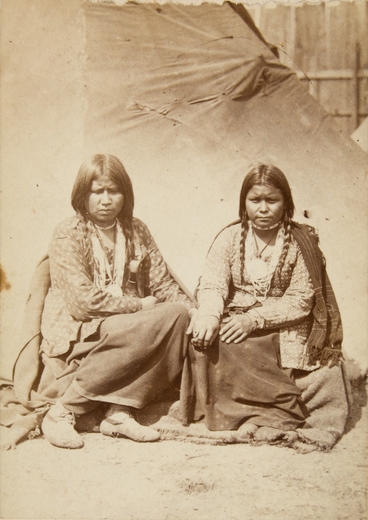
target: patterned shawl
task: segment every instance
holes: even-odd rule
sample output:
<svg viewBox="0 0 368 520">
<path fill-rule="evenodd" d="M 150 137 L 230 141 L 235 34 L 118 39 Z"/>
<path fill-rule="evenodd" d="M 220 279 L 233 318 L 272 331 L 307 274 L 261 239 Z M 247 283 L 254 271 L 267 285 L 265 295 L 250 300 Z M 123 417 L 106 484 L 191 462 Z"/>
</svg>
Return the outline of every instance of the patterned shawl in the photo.
<svg viewBox="0 0 368 520">
<path fill-rule="evenodd" d="M 312 329 L 308 341 L 308 347 L 307 354 L 311 365 L 315 364 L 318 360 L 321 365 L 325 365 L 330 364 L 330 366 L 337 364 L 342 355 L 341 347 L 343 336 L 342 326 L 340 313 L 330 281 L 326 271 L 325 260 L 318 244 L 319 240 L 314 228 L 309 226 L 292 222 L 291 232 L 294 238 L 297 242 L 300 248 L 312 281 L 315 294 L 315 303 L 312 311 L 313 317 Z"/>
</svg>

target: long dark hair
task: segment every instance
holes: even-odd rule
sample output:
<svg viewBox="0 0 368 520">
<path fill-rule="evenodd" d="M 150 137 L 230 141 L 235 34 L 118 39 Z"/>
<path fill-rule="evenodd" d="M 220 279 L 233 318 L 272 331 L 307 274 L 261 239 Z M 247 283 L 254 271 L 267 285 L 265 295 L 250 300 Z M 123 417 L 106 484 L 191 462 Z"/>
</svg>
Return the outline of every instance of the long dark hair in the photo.
<svg viewBox="0 0 368 520">
<path fill-rule="evenodd" d="M 91 238 L 91 233 L 93 233 L 93 224 L 88 214 L 85 203 L 87 195 L 89 194 L 93 181 L 105 174 L 117 186 L 124 196 L 124 202 L 122 210 L 117 217 L 122 227 L 126 242 L 127 247 L 128 263 L 134 256 L 133 225 L 134 193 L 131 181 L 121 161 L 116 156 L 105 154 L 97 154 L 84 161 L 79 169 L 72 191 L 71 198 L 71 203 L 79 218 L 80 225 L 85 239 L 86 249 L 86 257 L 92 268 L 94 261 Z"/>
<path fill-rule="evenodd" d="M 122 226 L 123 231 L 127 240 L 131 240 L 133 235 L 132 224 L 134 204 L 134 195 L 131 180 L 120 160 L 115 156 L 107 154 L 96 154 L 84 161 L 79 169 L 72 191 L 71 198 L 71 203 L 75 211 L 84 219 L 88 221 L 88 213 L 85 204 L 86 197 L 90 191 L 93 181 L 105 175 L 116 185 L 124 196 L 124 202 L 123 207 L 117 218 L 118 218 Z"/>
<path fill-rule="evenodd" d="M 285 238 L 283 248 L 275 274 L 280 273 L 282 268 L 290 245 L 291 237 L 291 232 L 292 218 L 294 214 L 295 207 L 289 183 L 283 172 L 275 166 L 268 164 L 258 164 L 250 169 L 243 181 L 240 193 L 239 208 L 239 217 L 241 221 L 242 232 L 240 248 L 241 262 L 241 277 L 244 282 L 245 243 L 245 240 L 248 229 L 248 222 L 246 210 L 246 197 L 251 188 L 256 185 L 268 185 L 280 190 L 283 196 L 284 202 L 284 220 Z"/>
</svg>

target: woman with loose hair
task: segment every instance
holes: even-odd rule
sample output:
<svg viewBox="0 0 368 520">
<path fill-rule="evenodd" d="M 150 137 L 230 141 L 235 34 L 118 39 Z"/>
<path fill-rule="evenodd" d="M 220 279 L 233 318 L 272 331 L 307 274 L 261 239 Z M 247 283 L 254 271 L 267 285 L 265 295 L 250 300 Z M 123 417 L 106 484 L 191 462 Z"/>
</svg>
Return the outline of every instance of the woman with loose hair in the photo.
<svg viewBox="0 0 368 520">
<path fill-rule="evenodd" d="M 41 326 L 42 339 L 41 350 L 44 367 L 37 391 L 52 404 L 43 420 L 41 429 L 44 435 L 53 445 L 66 448 L 80 448 L 85 443 L 74 427 L 76 417 L 83 416 L 103 403 L 110 407 L 100 427 L 102 434 L 127 437 L 137 441 L 156 441 L 160 436 L 157 431 L 139 424 L 134 417 L 134 412 L 160 396 L 175 383 L 181 372 L 187 348 L 187 330 L 195 305 L 173 277 L 145 224 L 133 216 L 134 198 L 131 181 L 121 161 L 112 155 L 97 154 L 84 162 L 80 167 L 72 192 L 72 205 L 77 214 L 60 223 L 55 229 L 49 249 L 51 285 L 45 300 Z"/>
<path fill-rule="evenodd" d="M 318 245 L 318 238 L 313 228 L 293 222 L 294 204 L 289 183 L 280 169 L 270 164 L 259 164 L 250 169 L 243 182 L 240 194 L 239 220 L 229 225 L 217 235 L 208 253 L 204 270 L 197 291 L 199 310 L 194 326 L 189 356 L 184 372 L 181 396 L 181 411 L 183 422 L 188 423 L 203 418 L 209 430 L 237 430 L 238 438 L 274 442 L 278 439 L 286 443 L 297 437 L 289 432 L 318 429 L 308 401 L 315 390 L 310 392 L 309 399 L 302 391 L 300 382 L 312 375 L 326 380 L 337 375 L 338 382 L 330 399 L 336 406 L 336 397 L 343 399 L 334 412 L 345 414 L 335 431 L 334 418 L 330 427 L 322 434 L 321 443 L 325 446 L 333 444 L 341 433 L 341 425 L 346 420 L 347 406 L 340 365 L 342 333 L 340 315 L 325 269 L 325 262 Z"/>
</svg>

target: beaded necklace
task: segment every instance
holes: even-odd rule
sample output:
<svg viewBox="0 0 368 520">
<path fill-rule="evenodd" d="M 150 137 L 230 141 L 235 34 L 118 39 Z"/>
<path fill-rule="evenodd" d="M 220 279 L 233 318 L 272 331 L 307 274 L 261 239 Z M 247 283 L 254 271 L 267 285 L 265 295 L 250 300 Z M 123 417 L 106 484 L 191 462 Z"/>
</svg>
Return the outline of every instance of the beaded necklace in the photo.
<svg viewBox="0 0 368 520">
<path fill-rule="evenodd" d="M 105 227 L 102 227 L 96 224 L 96 223 L 94 224 L 96 228 L 98 228 L 100 230 L 104 231 L 109 230 L 115 227 L 113 226 L 116 226 L 117 220 L 118 219 L 115 219 L 114 223 L 109 226 Z"/>
<path fill-rule="evenodd" d="M 113 226 L 109 226 L 110 229 L 116 225 L 114 236 L 112 267 L 108 259 L 108 252 L 100 233 L 108 228 L 102 228 L 94 224 L 96 233 L 92 237 L 93 252 L 95 260 L 96 266 L 94 278 L 95 284 L 108 292 L 113 296 L 123 297 L 122 285 L 125 259 L 125 238 L 122 231 L 120 223 L 116 221 Z"/>
</svg>

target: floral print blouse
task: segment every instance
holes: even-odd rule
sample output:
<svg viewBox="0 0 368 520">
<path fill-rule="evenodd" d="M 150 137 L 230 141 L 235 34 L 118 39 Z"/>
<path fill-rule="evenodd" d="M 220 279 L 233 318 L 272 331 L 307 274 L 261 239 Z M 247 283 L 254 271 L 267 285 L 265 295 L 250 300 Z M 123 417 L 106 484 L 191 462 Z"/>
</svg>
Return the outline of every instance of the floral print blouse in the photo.
<svg viewBox="0 0 368 520">
<path fill-rule="evenodd" d="M 217 236 L 209 251 L 197 294 L 200 316 L 212 315 L 221 318 L 225 312 L 247 311 L 251 318 L 256 329 L 278 329 L 280 333 L 280 350 L 282 366 L 288 368 L 311 370 L 315 368 L 308 365 L 306 354 L 307 341 L 311 328 L 311 318 L 310 314 L 314 303 L 314 293 L 313 286 L 299 246 L 292 237 L 281 274 L 272 278 L 271 284 L 266 299 L 258 294 L 246 269 L 246 264 L 244 271 L 244 281 L 242 283 L 240 250 L 241 238 L 241 224 L 237 223 L 226 228 Z"/>
<path fill-rule="evenodd" d="M 79 217 L 75 216 L 62 221 L 55 229 L 49 249 L 51 286 L 45 300 L 45 305 L 42 318 L 41 330 L 43 338 L 41 350 L 51 357 L 59 356 L 67 352 L 73 342 L 82 341 L 96 332 L 101 322 L 108 316 L 115 314 L 135 313 L 142 308 L 141 299 L 134 285 L 128 282 L 123 289 L 123 297 L 115 296 L 93 284 L 93 269 L 88 259 L 91 249 L 89 241 L 81 225 Z M 134 217 L 133 222 L 135 253 L 137 260 L 144 260 L 149 294 L 155 296 L 159 302 L 180 302 L 188 309 L 194 306 L 169 273 L 167 266 L 157 246 L 146 225 Z"/>
</svg>

